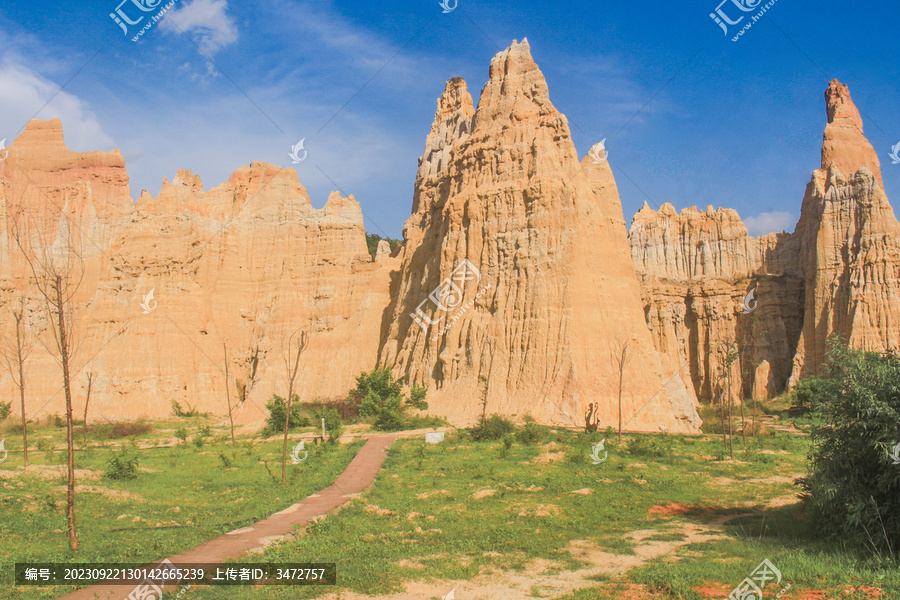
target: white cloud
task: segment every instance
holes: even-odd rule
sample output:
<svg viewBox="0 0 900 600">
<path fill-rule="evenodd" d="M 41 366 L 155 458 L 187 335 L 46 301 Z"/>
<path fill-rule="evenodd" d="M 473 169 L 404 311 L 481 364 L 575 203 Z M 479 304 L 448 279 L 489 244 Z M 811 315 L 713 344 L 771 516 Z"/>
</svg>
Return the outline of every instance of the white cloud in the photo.
<svg viewBox="0 0 900 600">
<path fill-rule="evenodd" d="M 76 151 L 99 150 L 111 150 L 114 144 L 112 138 L 105 133 L 96 116 L 79 97 L 64 91 L 59 91 L 59 86 L 25 66 L 18 63 L 6 56 L 0 65 L 0 138 L 8 137 L 7 146 L 23 130 L 29 119 L 35 118 L 44 120 L 57 117 L 63 122 L 67 146 Z"/>
<path fill-rule="evenodd" d="M 744 221 L 749 233 L 755 236 L 771 233 L 779 233 L 783 231 L 791 231 L 796 223 L 796 219 L 791 213 L 784 211 L 773 211 L 771 212 L 765 212 L 755 217 L 747 217 Z"/>
<path fill-rule="evenodd" d="M 183 32 L 191 37 L 207 55 L 211 56 L 223 48 L 237 41 L 238 37 L 237 27 L 233 18 L 226 13 L 228 6 L 227 0 L 194 0 L 167 14 L 160 27 L 164 32 L 179 34 Z"/>
</svg>

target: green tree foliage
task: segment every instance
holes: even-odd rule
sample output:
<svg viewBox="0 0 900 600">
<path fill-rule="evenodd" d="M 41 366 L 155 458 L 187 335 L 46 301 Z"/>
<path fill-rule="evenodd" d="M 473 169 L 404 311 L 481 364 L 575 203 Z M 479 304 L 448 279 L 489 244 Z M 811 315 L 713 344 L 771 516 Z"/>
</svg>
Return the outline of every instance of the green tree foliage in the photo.
<svg viewBox="0 0 900 600">
<path fill-rule="evenodd" d="M 383 238 L 379 235 L 375 234 L 366 234 L 366 242 L 368 251 L 373 260 L 374 260 L 377 250 L 378 242 L 383 239 L 388 242 L 392 255 L 402 242 L 400 240 L 389 238 Z"/>
<path fill-rule="evenodd" d="M 337 409 L 321 407 L 313 411 L 314 419 L 313 426 L 321 427 L 321 420 L 325 418 L 325 428 L 328 442 L 336 443 L 343 431 L 343 426 L 341 422 L 340 416 Z"/>
<path fill-rule="evenodd" d="M 472 429 L 470 433 L 473 439 L 477 441 L 486 441 L 502 439 L 515 431 L 515 426 L 513 422 L 498 414 L 493 414 L 486 419 L 480 418 L 478 424 Z"/>
<path fill-rule="evenodd" d="M 425 410 L 429 407 L 425 400 L 426 392 L 425 388 L 413 384 L 409 397 L 404 397 L 402 393 L 403 382 L 401 378 L 395 379 L 389 369 L 377 368 L 369 372 L 363 372 L 357 379 L 357 386 L 350 393 L 351 399 L 359 404 L 359 415 L 365 417 L 374 417 L 373 425 L 376 429 L 384 431 L 394 431 L 403 429 L 409 420 L 405 413 L 407 406 L 421 410 Z"/>
<path fill-rule="evenodd" d="M 266 405 L 269 415 L 266 420 L 266 424 L 261 433 L 265 437 L 269 437 L 283 431 L 287 409 L 286 399 L 274 393 L 272 397 Z M 294 393 L 291 409 L 291 415 L 289 421 L 289 430 L 312 425 L 311 421 L 306 417 L 302 415 L 302 405 L 299 400 L 298 396 Z"/>
<path fill-rule="evenodd" d="M 900 465 L 893 464 L 889 451 L 900 442 L 900 356 L 879 354 L 850 350 L 838 341 L 832 339 L 828 357 L 827 381 L 811 383 L 805 388 L 810 403 L 826 423 L 814 429 L 814 446 L 810 452 L 808 476 L 799 482 L 804 491 L 804 497 L 820 530 L 833 537 L 854 542 L 875 552 L 896 556 L 900 549 Z"/>
</svg>

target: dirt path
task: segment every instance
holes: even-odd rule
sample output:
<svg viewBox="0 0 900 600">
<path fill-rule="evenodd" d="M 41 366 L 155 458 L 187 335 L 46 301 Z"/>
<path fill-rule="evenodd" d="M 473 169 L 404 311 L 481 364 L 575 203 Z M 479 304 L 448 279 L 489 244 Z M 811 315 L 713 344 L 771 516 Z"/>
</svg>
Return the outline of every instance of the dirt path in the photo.
<svg viewBox="0 0 900 600">
<path fill-rule="evenodd" d="M 281 511 L 255 524 L 225 534 L 168 559 L 175 564 L 196 563 L 218 563 L 225 560 L 237 559 L 246 552 L 261 551 L 269 545 L 290 535 L 294 527 L 305 524 L 314 517 L 331 512 L 349 501 L 353 495 L 358 494 L 372 483 L 386 456 L 386 450 L 397 437 L 393 435 L 372 436 L 332 485 Z M 132 591 L 132 586 L 96 584 L 62 596 L 59 600 L 125 600 Z"/>
</svg>

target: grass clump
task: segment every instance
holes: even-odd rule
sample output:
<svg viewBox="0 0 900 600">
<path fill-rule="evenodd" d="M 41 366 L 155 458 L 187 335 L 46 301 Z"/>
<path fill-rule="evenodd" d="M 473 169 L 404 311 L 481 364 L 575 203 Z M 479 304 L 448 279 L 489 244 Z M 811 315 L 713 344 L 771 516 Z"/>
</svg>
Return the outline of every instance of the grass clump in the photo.
<svg viewBox="0 0 900 600">
<path fill-rule="evenodd" d="M 108 458 L 105 476 L 110 479 L 117 480 L 132 480 L 137 478 L 137 473 L 139 464 L 139 460 L 137 456 L 130 455 L 124 451 L 113 454 Z"/>
<path fill-rule="evenodd" d="M 470 432 L 472 439 L 476 441 L 490 441 L 499 440 L 515 431 L 515 426 L 513 422 L 498 414 L 493 414 L 489 417 L 480 419 L 479 422 Z"/>
<path fill-rule="evenodd" d="M 148 434 L 153 431 L 152 425 L 143 420 L 135 421 L 118 421 L 103 423 L 92 424 L 87 426 L 87 434 L 96 439 L 107 440 L 113 440 L 126 438 Z M 82 433 L 85 427 L 82 426 Z"/>
</svg>

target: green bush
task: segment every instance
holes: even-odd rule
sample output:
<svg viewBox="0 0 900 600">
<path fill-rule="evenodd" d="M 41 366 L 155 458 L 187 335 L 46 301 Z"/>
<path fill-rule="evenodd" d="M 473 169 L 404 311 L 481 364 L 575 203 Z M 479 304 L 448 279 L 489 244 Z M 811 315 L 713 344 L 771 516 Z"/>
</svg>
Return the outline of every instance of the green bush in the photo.
<svg viewBox="0 0 900 600">
<path fill-rule="evenodd" d="M 800 415 L 818 411 L 831 400 L 840 395 L 840 382 L 838 378 L 826 376 L 827 377 L 814 377 L 800 380 L 791 392 L 792 406 Z"/>
<path fill-rule="evenodd" d="M 109 439 L 109 440 L 126 438 L 145 434 L 152 431 L 151 425 L 141 419 L 137 421 L 119 421 L 91 424 L 87 425 L 87 433 L 92 437 L 99 439 Z"/>
<path fill-rule="evenodd" d="M 486 419 L 479 419 L 479 423 L 471 430 L 470 434 L 473 440 L 478 441 L 483 441 L 498 440 L 507 435 L 512 434 L 515 430 L 515 425 L 509 420 L 498 414 L 493 414 Z"/>
<path fill-rule="evenodd" d="M 2 421 L 9 417 L 11 413 L 11 402 L 0 402 L 0 421 Z"/>
<path fill-rule="evenodd" d="M 409 397 L 404 398 L 402 394 L 403 378 L 394 378 L 389 369 L 378 368 L 368 372 L 363 372 L 357 379 L 357 386 L 350 393 L 350 399 L 359 404 L 359 415 L 363 417 L 374 417 L 373 425 L 376 429 L 384 431 L 394 431 L 406 428 L 413 422 L 404 412 L 407 407 L 425 410 L 429 407 L 425 399 L 426 389 L 413 384 Z"/>
<path fill-rule="evenodd" d="M 343 432 L 343 426 L 338 411 L 333 408 L 327 408 L 321 407 L 313 410 L 314 420 L 313 426 L 317 428 L 317 432 L 321 428 L 321 424 L 323 417 L 325 420 L 325 428 L 327 436 L 327 441 L 332 442 L 337 442 L 340 436 Z"/>
<path fill-rule="evenodd" d="M 516 431 L 515 436 L 518 441 L 524 445 L 536 445 L 541 443 L 545 440 L 546 429 L 533 422 L 527 422 L 520 430 Z"/>
<path fill-rule="evenodd" d="M 175 432 L 174 436 L 182 442 L 180 443 L 185 443 L 187 439 L 189 434 L 187 429 L 183 426 L 179 426 Z"/>
<path fill-rule="evenodd" d="M 838 392 L 832 397 L 815 404 L 826 425 L 813 428 L 814 444 L 810 452 L 807 477 L 798 481 L 804 491 L 803 497 L 820 531 L 831 537 L 849 541 L 878 553 L 883 552 L 894 554 L 900 547 L 900 469 L 889 456 L 890 449 L 900 441 L 900 356 L 869 353 L 849 349 L 833 339 L 829 351 L 829 376 Z"/>
<path fill-rule="evenodd" d="M 186 411 L 180 404 L 174 400 L 172 400 L 172 411 L 175 415 L 177 417 L 184 419 L 191 417 L 205 417 L 209 415 L 209 413 L 202 413 L 188 403 Z"/>
<path fill-rule="evenodd" d="M 136 479 L 139 460 L 137 456 L 130 455 L 123 451 L 112 455 L 107 461 L 107 468 L 105 474 L 108 479 L 123 480 L 129 480 Z"/>
<path fill-rule="evenodd" d="M 261 433 L 264 438 L 283 433 L 287 411 L 286 400 L 274 393 L 271 399 L 266 405 L 269 415 L 266 420 L 266 424 Z M 290 430 L 303 427 L 308 427 L 312 424 L 310 419 L 302 415 L 303 406 L 296 394 L 294 394 L 291 406 L 291 413 L 288 426 Z"/>
<path fill-rule="evenodd" d="M 626 445 L 626 449 L 629 454 L 634 456 L 651 457 L 659 457 L 664 456 L 665 452 L 658 441 L 652 437 L 647 435 L 640 435 L 630 439 Z"/>
<path fill-rule="evenodd" d="M 374 392 L 370 392 L 365 398 L 360 405 L 360 415 L 365 417 L 374 416 L 375 418 L 373 425 L 376 429 L 384 431 L 393 431 L 403 429 L 403 422 L 402 411 L 403 409 L 401 397 L 393 395 L 386 397 L 380 397 Z"/>
</svg>

